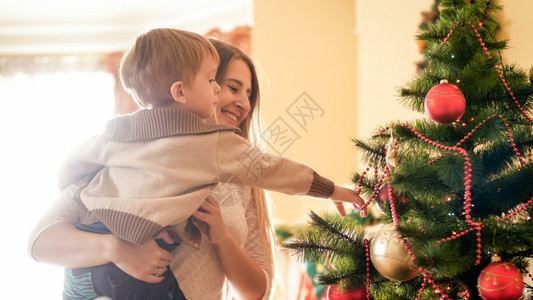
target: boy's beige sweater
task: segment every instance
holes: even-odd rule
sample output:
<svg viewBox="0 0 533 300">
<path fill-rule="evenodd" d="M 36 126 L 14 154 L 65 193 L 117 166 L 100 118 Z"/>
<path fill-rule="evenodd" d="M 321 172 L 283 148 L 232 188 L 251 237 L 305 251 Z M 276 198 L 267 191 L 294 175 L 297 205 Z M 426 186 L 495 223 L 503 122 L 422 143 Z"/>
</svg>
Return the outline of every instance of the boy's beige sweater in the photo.
<svg viewBox="0 0 533 300">
<path fill-rule="evenodd" d="M 288 159 L 263 153 L 237 134 L 236 128 L 225 125 L 208 125 L 194 113 L 173 108 L 140 110 L 130 115 L 116 117 L 108 122 L 105 132 L 88 141 L 68 157 L 60 172 L 59 181 L 60 188 L 64 188 L 89 174 L 95 174 L 91 182 L 81 193 L 81 198 L 89 213 L 82 220 L 87 225 L 101 220 L 118 238 L 137 244 L 143 244 L 164 228 L 173 228 L 183 239 L 186 221 L 198 208 L 216 184 L 228 182 L 239 185 L 252 186 L 285 193 L 327 198 L 333 193 L 334 186 L 331 181 L 319 175 L 310 167 Z"/>
</svg>

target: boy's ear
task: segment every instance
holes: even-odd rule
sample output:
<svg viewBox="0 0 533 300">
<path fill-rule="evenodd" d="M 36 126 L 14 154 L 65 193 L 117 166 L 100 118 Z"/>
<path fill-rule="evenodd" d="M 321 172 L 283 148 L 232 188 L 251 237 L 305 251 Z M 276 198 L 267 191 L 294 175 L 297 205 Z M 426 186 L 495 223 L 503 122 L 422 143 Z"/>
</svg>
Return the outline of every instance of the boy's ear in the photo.
<svg viewBox="0 0 533 300">
<path fill-rule="evenodd" d="M 186 98 L 184 94 L 183 83 L 184 82 L 178 81 L 177 81 L 173 83 L 170 90 L 172 96 L 175 102 L 183 104 L 187 103 L 186 102 Z"/>
</svg>

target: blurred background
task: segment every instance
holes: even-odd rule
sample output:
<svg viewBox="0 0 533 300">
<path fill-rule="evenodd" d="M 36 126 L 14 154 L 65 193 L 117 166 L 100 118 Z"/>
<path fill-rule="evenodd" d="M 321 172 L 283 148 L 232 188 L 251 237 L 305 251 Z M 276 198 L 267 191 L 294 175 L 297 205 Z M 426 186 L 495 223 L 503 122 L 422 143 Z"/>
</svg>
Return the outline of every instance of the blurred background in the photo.
<svg viewBox="0 0 533 300">
<path fill-rule="evenodd" d="M 1 299 L 61 299 L 62 269 L 34 262 L 27 252 L 27 239 L 36 221 L 53 202 L 58 194 L 56 176 L 60 161 L 74 146 L 99 130 L 104 122 L 115 114 L 132 112 L 135 107 L 117 84 L 116 73 L 120 56 L 135 40 L 138 35 L 152 28 L 170 27 L 188 30 L 226 40 L 239 46 L 253 58 L 259 71 L 262 104 L 261 113 L 264 128 L 281 124 L 291 133 L 291 145 L 268 145 L 267 150 L 308 164 L 337 183 L 350 186 L 352 172 L 361 167 L 351 139 L 369 135 L 377 126 L 393 119 L 410 119 L 418 116 L 397 102 L 397 88 L 416 75 L 418 62 L 422 59 L 415 37 L 427 11 L 431 10 L 434 0 L 401 1 L 335 0 L 259 0 L 193 1 L 173 0 L 133 1 L 0 0 L 0 132 L 2 140 L 0 156 L 4 210 L 0 226 L 4 240 L 0 281 L 3 286 Z M 505 63 L 513 63 L 529 69 L 533 62 L 530 32 L 533 22 L 527 13 L 533 10 L 533 1 L 499 1 L 504 7 L 500 17 L 500 39 L 509 39 L 509 49 L 503 54 Z M 334 211 L 329 201 L 271 193 L 276 225 L 288 232 L 304 226 L 310 209 L 317 212 Z M 303 284 L 307 272 L 284 251 L 280 251 L 280 279 L 275 299 L 311 299 Z M 311 104 L 314 112 L 303 119 L 297 119 L 290 109 L 300 103 Z"/>
</svg>

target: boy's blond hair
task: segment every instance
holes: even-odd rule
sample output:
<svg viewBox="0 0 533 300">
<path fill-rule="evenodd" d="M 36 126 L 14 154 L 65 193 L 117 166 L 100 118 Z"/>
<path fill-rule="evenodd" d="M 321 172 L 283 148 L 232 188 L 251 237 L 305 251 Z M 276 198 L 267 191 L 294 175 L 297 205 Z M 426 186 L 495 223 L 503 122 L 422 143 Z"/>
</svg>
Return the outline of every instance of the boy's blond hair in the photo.
<svg viewBox="0 0 533 300">
<path fill-rule="evenodd" d="M 218 55 L 212 44 L 202 36 L 191 32 L 168 28 L 152 29 L 138 37 L 134 45 L 122 58 L 120 69 L 120 75 L 123 86 L 130 93 L 141 108 L 150 108 L 154 106 L 162 106 L 172 103 L 173 99 L 170 90 L 173 83 L 180 80 L 186 84 L 192 84 L 194 77 L 199 70 L 202 61 L 205 57 L 210 55 L 214 57 L 218 63 Z"/>
</svg>

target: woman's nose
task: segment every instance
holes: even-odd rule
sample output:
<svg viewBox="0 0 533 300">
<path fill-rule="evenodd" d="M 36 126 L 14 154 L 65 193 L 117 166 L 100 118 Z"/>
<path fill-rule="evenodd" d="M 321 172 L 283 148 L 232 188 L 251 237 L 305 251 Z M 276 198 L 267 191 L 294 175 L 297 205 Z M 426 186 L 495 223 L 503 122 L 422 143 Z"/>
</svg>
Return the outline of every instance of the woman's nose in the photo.
<svg viewBox="0 0 533 300">
<path fill-rule="evenodd" d="M 241 93 L 238 98 L 236 102 L 235 101 L 236 106 L 237 106 L 245 112 L 249 112 L 251 108 L 250 103 L 250 101 L 247 95 L 242 95 Z"/>
</svg>

